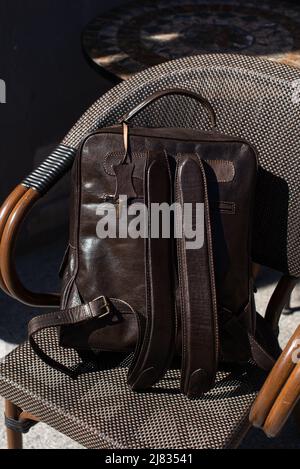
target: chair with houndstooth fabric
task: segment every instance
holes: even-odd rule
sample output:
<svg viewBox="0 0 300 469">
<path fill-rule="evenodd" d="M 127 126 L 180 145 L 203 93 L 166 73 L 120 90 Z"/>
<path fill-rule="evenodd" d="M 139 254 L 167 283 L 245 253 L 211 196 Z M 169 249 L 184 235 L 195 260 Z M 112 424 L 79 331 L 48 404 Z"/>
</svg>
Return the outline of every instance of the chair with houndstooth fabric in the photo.
<svg viewBox="0 0 300 469">
<path fill-rule="evenodd" d="M 70 169 L 79 143 L 88 132 L 112 124 L 149 94 L 166 87 L 180 87 L 199 92 L 213 104 L 218 116 L 218 130 L 245 138 L 257 146 L 259 153 L 259 172 L 255 210 L 253 259 L 256 263 L 268 266 L 283 273 L 270 301 L 265 315 L 272 328 L 277 331 L 280 314 L 300 274 L 300 199 L 299 195 L 300 159 L 300 105 L 297 92 L 300 76 L 300 70 L 251 57 L 213 54 L 179 59 L 149 69 L 118 85 L 103 96 L 84 114 L 53 153 L 14 190 L 4 203 L 0 212 L 1 260 L 0 282 L 3 290 L 23 303 L 41 307 L 57 307 L 60 295 L 31 292 L 21 282 L 14 267 L 13 253 L 20 225 L 34 203 L 51 188 Z M 263 427 L 268 435 L 276 435 L 293 409 L 299 397 L 300 367 L 291 358 L 300 332 L 299 328 L 269 376 L 252 407 L 265 377 L 252 363 L 244 369 L 218 372 L 216 387 L 200 399 L 190 401 L 173 389 L 179 377 L 178 370 L 170 370 L 159 386 L 144 394 L 131 393 L 123 384 L 130 357 L 118 362 L 116 357 L 105 356 L 101 367 L 97 371 L 84 373 L 75 381 L 44 364 L 32 352 L 27 342 L 17 348 L 0 363 L 0 393 L 6 400 L 6 422 L 9 448 L 17 448 L 22 446 L 22 433 L 38 421 L 43 421 L 89 448 L 219 448 L 236 447 L 250 427 L 249 414 L 254 425 Z M 206 129 L 208 125 L 205 116 L 193 101 L 185 98 L 169 96 L 153 104 L 136 118 L 136 124 L 146 126 L 183 126 Z M 46 351 L 68 365 L 76 360 L 75 352 L 61 350 L 57 344 L 54 348 L 55 333 L 44 332 L 40 339 Z"/>
</svg>

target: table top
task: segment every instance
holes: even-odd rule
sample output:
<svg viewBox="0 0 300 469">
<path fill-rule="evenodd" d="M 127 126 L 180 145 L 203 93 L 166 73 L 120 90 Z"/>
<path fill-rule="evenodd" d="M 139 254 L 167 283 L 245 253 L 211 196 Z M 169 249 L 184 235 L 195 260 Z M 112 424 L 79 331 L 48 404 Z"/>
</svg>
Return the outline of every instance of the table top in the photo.
<svg viewBox="0 0 300 469">
<path fill-rule="evenodd" d="M 259 2 L 252 0 L 213 0 L 209 2 L 205 0 L 135 0 L 95 18 L 86 28 L 83 34 L 83 46 L 87 55 L 94 63 L 119 79 L 126 79 L 147 67 L 180 57 L 204 53 L 239 53 L 259 56 L 295 66 L 300 68 L 300 4 L 278 0 L 263 0 Z"/>
</svg>

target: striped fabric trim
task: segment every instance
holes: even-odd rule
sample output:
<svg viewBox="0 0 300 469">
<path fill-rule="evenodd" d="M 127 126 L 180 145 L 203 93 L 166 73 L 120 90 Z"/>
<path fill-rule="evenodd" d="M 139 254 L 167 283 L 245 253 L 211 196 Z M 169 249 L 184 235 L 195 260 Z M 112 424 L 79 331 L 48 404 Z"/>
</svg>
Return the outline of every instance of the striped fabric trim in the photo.
<svg viewBox="0 0 300 469">
<path fill-rule="evenodd" d="M 68 170 L 72 165 L 76 153 L 76 149 L 60 144 L 46 159 L 42 164 L 23 180 L 22 185 L 27 187 L 36 189 L 39 192 L 43 194 L 47 192 Z"/>
</svg>

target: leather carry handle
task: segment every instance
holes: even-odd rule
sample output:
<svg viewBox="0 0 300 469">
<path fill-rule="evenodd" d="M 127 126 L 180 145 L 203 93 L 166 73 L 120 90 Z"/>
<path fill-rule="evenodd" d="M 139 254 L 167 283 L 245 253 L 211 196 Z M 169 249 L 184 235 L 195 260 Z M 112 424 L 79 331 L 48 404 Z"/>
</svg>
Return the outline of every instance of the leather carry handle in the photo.
<svg viewBox="0 0 300 469">
<path fill-rule="evenodd" d="M 152 103 L 165 96 L 174 95 L 180 95 L 192 98 L 196 100 L 202 104 L 205 108 L 210 116 L 212 127 L 216 127 L 216 115 L 214 110 L 212 106 L 208 100 L 198 93 L 186 89 L 180 88 L 169 88 L 171 89 L 160 90 L 156 92 L 149 96 L 135 107 L 135 108 L 131 110 L 122 117 L 119 122 L 122 123 L 127 123 L 136 115 L 141 111 L 147 107 Z"/>
</svg>

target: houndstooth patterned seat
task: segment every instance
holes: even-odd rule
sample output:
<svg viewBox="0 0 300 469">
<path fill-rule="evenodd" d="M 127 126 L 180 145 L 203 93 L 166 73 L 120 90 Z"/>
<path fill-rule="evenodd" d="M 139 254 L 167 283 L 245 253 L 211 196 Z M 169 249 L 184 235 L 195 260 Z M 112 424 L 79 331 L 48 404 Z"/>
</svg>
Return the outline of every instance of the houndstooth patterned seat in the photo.
<svg viewBox="0 0 300 469">
<path fill-rule="evenodd" d="M 165 378 L 153 390 L 146 393 L 137 393 L 130 391 L 126 384 L 127 367 L 131 357 L 106 356 L 98 366 L 98 370 L 87 368 L 76 381 L 55 370 L 51 369 L 37 358 L 31 350 L 29 344 L 25 343 L 10 354 L 0 365 L 0 386 L 1 394 L 56 429 L 89 448 L 226 448 L 236 446 L 249 427 L 248 416 L 249 410 L 263 377 L 254 366 L 249 365 L 248 370 L 240 370 L 219 372 L 215 388 L 202 399 L 189 400 L 179 392 L 180 371 L 176 369 L 170 370 Z M 64 352 L 56 345 L 54 355 L 68 365 L 76 363 L 76 355 L 73 351 Z M 49 344 L 55 343 L 55 334 L 47 332 L 40 340 L 44 348 L 53 355 L 53 349 L 49 350 Z"/>
</svg>

